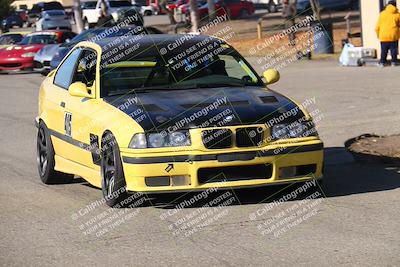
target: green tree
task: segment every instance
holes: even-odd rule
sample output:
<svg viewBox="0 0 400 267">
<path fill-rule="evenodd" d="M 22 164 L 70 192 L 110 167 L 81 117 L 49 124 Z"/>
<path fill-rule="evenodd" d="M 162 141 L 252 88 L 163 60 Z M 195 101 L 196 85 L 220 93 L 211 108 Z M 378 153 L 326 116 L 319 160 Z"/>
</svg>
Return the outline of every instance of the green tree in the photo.
<svg viewBox="0 0 400 267">
<path fill-rule="evenodd" d="M 12 0 L 0 0 L 0 18 L 1 20 L 5 18 L 11 11 L 13 8 L 11 6 Z"/>
</svg>

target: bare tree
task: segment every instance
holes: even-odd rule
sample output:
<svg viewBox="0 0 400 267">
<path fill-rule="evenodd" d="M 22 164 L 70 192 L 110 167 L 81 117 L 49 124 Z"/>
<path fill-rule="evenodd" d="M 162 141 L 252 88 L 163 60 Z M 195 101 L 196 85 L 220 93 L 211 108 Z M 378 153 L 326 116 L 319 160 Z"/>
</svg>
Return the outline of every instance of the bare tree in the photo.
<svg viewBox="0 0 400 267">
<path fill-rule="evenodd" d="M 197 0 L 189 0 L 190 10 L 190 15 L 192 27 L 191 31 L 196 33 L 198 32 L 199 24 L 199 17 L 198 13 Z"/>
<path fill-rule="evenodd" d="M 81 4 L 80 0 L 74 0 L 74 11 L 73 9 L 74 14 L 76 29 L 76 30 L 78 34 L 82 32 L 83 30 L 82 12 L 81 8 Z"/>
<path fill-rule="evenodd" d="M 215 4 L 214 0 L 207 0 L 208 10 L 208 12 L 209 20 L 213 20 L 216 16 L 215 9 Z"/>
</svg>

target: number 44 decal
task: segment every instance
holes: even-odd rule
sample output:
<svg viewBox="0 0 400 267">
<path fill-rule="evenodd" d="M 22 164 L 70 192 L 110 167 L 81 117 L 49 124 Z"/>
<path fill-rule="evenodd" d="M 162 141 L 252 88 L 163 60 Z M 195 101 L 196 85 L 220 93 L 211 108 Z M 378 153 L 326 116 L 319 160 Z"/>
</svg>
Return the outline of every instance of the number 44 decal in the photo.
<svg viewBox="0 0 400 267">
<path fill-rule="evenodd" d="M 68 112 L 65 112 L 64 122 L 64 126 L 65 134 L 69 136 L 72 136 L 72 130 L 71 126 L 72 114 Z"/>
</svg>

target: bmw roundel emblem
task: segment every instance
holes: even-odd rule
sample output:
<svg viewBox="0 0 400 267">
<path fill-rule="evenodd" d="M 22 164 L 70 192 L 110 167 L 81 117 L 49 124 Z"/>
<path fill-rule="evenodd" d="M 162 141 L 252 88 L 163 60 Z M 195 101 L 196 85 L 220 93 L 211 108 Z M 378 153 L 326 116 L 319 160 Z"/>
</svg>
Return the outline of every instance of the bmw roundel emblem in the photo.
<svg viewBox="0 0 400 267">
<path fill-rule="evenodd" d="M 234 117 L 233 115 L 230 115 L 224 118 L 224 122 L 228 123 L 232 121 Z"/>
</svg>

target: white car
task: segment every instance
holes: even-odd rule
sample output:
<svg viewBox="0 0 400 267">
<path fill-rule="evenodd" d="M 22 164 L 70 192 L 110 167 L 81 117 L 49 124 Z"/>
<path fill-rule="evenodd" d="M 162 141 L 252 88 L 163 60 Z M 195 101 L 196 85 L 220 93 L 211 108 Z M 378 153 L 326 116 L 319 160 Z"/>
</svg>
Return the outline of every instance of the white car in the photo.
<svg viewBox="0 0 400 267">
<path fill-rule="evenodd" d="M 64 10 L 48 10 L 42 12 L 40 17 L 38 21 L 36 23 L 36 31 L 48 30 L 59 29 L 71 30 L 71 25 L 70 20 L 68 16 Z"/>
<path fill-rule="evenodd" d="M 149 5 L 147 6 L 143 6 L 139 4 L 138 4 L 133 1 L 132 4 L 141 14 L 143 16 L 159 15 L 158 14 L 158 9 L 154 6 Z"/>
<path fill-rule="evenodd" d="M 83 20 L 85 30 L 86 29 L 88 29 L 95 25 L 97 23 L 99 15 L 99 10 L 96 9 L 97 3 L 97 1 L 81 1 L 82 18 Z"/>
<path fill-rule="evenodd" d="M 130 1 L 126 0 L 98 0 L 94 9 L 92 8 L 85 8 L 83 11 L 83 16 L 82 16 L 85 27 L 86 28 L 90 28 L 96 25 L 100 16 L 101 12 L 101 5 L 103 1 L 104 1 L 107 6 L 108 10 L 108 11 L 112 16 L 114 20 L 114 21 L 118 21 L 118 12 L 125 9 L 129 9 L 133 7 Z"/>
<path fill-rule="evenodd" d="M 274 13 L 278 12 L 279 8 L 282 5 L 281 0 L 252 0 L 252 1 L 256 8 L 266 8 L 270 13 Z"/>
</svg>

